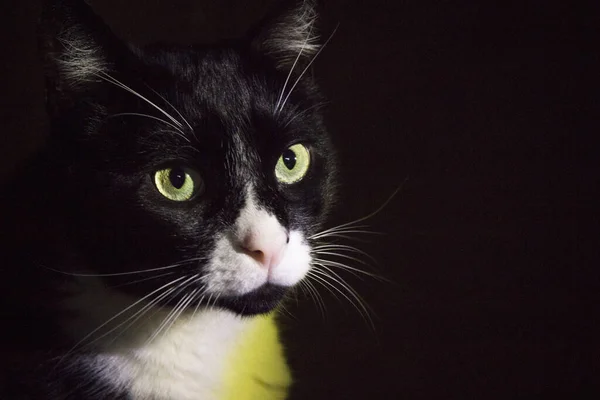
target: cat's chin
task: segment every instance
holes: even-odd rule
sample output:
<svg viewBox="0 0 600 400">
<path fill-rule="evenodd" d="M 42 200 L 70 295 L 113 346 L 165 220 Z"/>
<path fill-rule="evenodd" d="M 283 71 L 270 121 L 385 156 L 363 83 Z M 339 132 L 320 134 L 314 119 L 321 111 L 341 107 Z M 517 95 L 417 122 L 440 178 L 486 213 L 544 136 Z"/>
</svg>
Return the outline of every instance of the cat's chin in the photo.
<svg viewBox="0 0 600 400">
<path fill-rule="evenodd" d="M 243 316 L 249 316 L 267 313 L 275 309 L 285 295 L 289 287 L 287 287 L 266 283 L 258 288 L 243 295 L 232 297 L 222 297 L 217 301 L 217 305 L 221 307 Z"/>
</svg>

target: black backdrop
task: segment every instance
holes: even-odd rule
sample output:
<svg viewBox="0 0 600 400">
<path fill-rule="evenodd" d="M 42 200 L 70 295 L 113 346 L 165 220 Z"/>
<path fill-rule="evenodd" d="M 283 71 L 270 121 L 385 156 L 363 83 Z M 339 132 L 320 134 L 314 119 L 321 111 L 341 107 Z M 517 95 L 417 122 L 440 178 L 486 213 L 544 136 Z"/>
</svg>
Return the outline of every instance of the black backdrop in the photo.
<svg viewBox="0 0 600 400">
<path fill-rule="evenodd" d="M 376 258 L 381 273 L 397 284 L 348 278 L 374 310 L 374 333 L 350 305 L 338 302 L 322 290 L 328 307 L 324 318 L 308 298 L 287 307 L 295 318 L 284 318 L 284 334 L 297 381 L 293 399 L 432 398 L 507 398 L 574 393 L 589 382 L 581 364 L 591 357 L 590 352 L 576 353 L 573 343 L 591 340 L 591 334 L 576 323 L 575 284 L 561 274 L 577 259 L 574 249 L 581 244 L 575 220 L 580 205 L 572 156 L 575 151 L 568 112 L 577 108 L 575 82 L 584 68 L 574 60 L 588 50 L 578 42 L 571 21 L 576 12 L 565 5 L 495 4 L 421 1 L 392 1 L 324 0 L 322 7 L 322 32 L 327 36 L 339 21 L 339 29 L 315 64 L 315 73 L 330 101 L 326 117 L 341 154 L 343 183 L 340 203 L 331 224 L 362 217 L 377 208 L 404 181 L 402 189 L 387 207 L 370 221 L 372 228 L 386 234 L 356 244 Z M 39 3 L 12 1 L 2 3 L 2 99 L 0 144 L 3 176 L 39 142 L 45 125 L 40 72 L 35 59 L 34 25 Z M 207 41 L 239 33 L 266 10 L 270 1 L 133 1 L 97 0 L 94 5 L 119 34 L 138 42 L 165 41 Z"/>
</svg>

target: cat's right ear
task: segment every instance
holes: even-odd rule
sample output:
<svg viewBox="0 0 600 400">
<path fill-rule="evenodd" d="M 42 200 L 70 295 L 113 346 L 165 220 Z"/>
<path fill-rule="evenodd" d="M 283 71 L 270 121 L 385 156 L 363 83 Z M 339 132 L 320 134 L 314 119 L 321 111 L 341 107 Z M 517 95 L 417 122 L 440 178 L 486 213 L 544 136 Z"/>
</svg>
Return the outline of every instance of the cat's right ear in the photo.
<svg viewBox="0 0 600 400">
<path fill-rule="evenodd" d="M 280 6 L 267 15 L 249 34 L 254 48 L 260 52 L 273 58 L 279 68 L 287 70 L 295 64 L 306 65 L 318 51 L 320 47 L 317 25 L 316 0 L 285 0 L 280 2 Z"/>
<path fill-rule="evenodd" d="M 119 53 L 125 51 L 125 47 L 101 19 L 85 0 L 45 0 L 38 27 L 38 40 L 46 83 L 46 102 L 51 112 L 64 101 L 75 98 L 74 94 L 84 91 L 100 79 L 102 74 L 108 73 L 114 66 L 115 60 L 119 59 Z"/>
</svg>

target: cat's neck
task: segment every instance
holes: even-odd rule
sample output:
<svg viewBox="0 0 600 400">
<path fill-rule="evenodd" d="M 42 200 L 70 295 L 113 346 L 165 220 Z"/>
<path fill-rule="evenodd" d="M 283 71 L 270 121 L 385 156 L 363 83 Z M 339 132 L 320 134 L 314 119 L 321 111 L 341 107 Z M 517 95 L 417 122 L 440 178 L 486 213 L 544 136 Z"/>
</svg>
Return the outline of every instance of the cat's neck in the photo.
<svg viewBox="0 0 600 400">
<path fill-rule="evenodd" d="M 220 398 L 228 371 L 230 361 L 239 346 L 252 319 L 243 319 L 229 312 L 220 310 L 206 310 L 195 314 L 178 318 L 167 330 L 149 342 L 132 349 L 117 349 L 113 352 L 100 353 L 98 360 L 104 360 L 108 378 L 116 385 L 127 387 L 132 398 L 147 399 L 215 399 Z M 120 370 L 121 374 L 114 374 L 115 369 Z"/>
<path fill-rule="evenodd" d="M 111 386 L 124 389 L 134 398 L 147 399 L 208 399 L 219 398 L 230 361 L 245 338 L 245 334 L 253 324 L 255 318 L 243 318 L 225 310 L 205 308 L 176 315 L 177 308 L 150 309 L 141 314 L 148 302 L 135 304 L 136 300 L 110 291 L 87 277 L 86 290 L 78 291 L 68 304 L 72 310 L 86 310 L 86 314 L 75 312 L 74 317 L 66 327 L 82 349 L 92 345 L 97 353 L 90 361 L 96 374 Z M 74 332 L 92 332 L 98 330 L 87 337 L 76 337 Z"/>
</svg>

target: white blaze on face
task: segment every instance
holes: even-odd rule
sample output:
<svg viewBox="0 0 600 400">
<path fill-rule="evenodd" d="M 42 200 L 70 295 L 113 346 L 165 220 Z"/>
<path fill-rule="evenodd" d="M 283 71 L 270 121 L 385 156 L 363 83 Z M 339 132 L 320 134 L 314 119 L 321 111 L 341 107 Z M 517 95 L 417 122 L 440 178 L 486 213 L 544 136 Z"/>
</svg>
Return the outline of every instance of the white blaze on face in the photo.
<svg viewBox="0 0 600 400">
<path fill-rule="evenodd" d="M 251 187 L 247 189 L 245 203 L 232 228 L 218 238 L 204 279 L 207 293 L 223 296 L 239 296 L 250 292 L 267 283 L 282 286 L 292 286 L 299 282 L 308 272 L 311 259 L 310 250 L 301 231 L 293 230 L 288 232 L 275 217 L 257 204 L 254 193 Z"/>
</svg>

